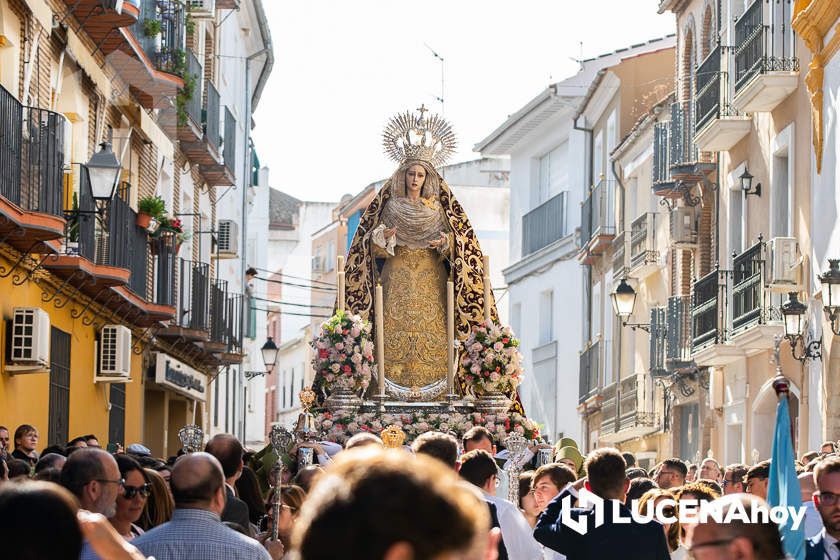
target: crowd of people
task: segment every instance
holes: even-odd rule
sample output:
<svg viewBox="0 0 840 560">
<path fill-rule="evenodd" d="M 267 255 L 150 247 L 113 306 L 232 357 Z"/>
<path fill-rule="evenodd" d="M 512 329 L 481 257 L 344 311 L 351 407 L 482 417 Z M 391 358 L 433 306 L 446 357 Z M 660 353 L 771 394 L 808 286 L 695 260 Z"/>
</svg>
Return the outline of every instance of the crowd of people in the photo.
<svg viewBox="0 0 840 560">
<path fill-rule="evenodd" d="M 450 434 L 428 432 L 416 438 L 408 449 L 385 449 L 377 435 L 360 432 L 342 447 L 324 442 L 310 444 L 319 463 L 297 471 L 291 460 L 279 484 L 273 477 L 273 455 L 248 451 L 233 434 L 219 434 L 209 439 L 203 451 L 159 460 L 142 444 L 105 451 L 92 433 L 38 452 L 38 431 L 24 424 L 13 432 L 0 425 L 0 538 L 4 557 L 29 560 L 252 559 L 478 559 L 594 559 L 598 558 L 778 560 L 785 557 L 780 529 L 770 518 L 758 516 L 758 522 L 708 520 L 684 523 L 677 512 L 692 501 L 723 511 L 766 507 L 771 462 L 722 466 L 710 457 L 695 465 L 671 457 L 646 470 L 637 466 L 635 456 L 608 447 L 583 455 L 573 440 L 565 438 L 552 447 L 534 442 L 525 455 L 525 470 L 517 480 L 508 480 L 508 453 L 496 447 L 492 434 L 483 427 L 473 427 L 460 440 Z M 797 461 L 809 560 L 840 558 L 840 460 L 834 444 L 827 441 L 818 452 L 807 453 Z M 567 516 L 593 521 L 584 532 L 574 531 L 563 519 Z M 672 522 L 634 518 L 632 508 L 644 514 L 657 510 Z M 598 513 L 584 497 L 589 494 L 615 506 Z M 519 491 L 517 504 L 505 499 L 512 484 Z M 553 462 L 535 466 L 548 448 Z M 281 492 L 279 515 L 275 514 L 274 490 Z"/>
</svg>

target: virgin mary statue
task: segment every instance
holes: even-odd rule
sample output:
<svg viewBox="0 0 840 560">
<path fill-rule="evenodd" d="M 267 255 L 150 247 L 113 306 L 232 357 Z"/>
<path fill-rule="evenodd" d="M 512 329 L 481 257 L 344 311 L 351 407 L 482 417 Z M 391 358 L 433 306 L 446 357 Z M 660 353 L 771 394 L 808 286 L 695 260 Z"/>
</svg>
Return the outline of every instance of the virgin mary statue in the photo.
<svg viewBox="0 0 840 560">
<path fill-rule="evenodd" d="M 346 305 L 349 311 L 373 321 L 374 290 L 377 283 L 382 284 L 384 303 L 385 377 L 388 395 L 406 400 L 434 400 L 445 394 L 447 375 L 446 287 L 448 279 L 454 282 L 456 337 L 466 338 L 473 326 L 484 321 L 484 276 L 482 253 L 470 222 L 445 181 L 436 170 L 455 149 L 454 135 L 446 121 L 436 115 L 425 117 L 426 108 L 421 107 L 419 116 L 409 112 L 392 118 L 383 134 L 386 153 L 399 162 L 399 166 L 364 212 L 349 251 L 346 264 Z M 491 301 L 491 318 L 497 322 L 495 304 Z"/>
</svg>

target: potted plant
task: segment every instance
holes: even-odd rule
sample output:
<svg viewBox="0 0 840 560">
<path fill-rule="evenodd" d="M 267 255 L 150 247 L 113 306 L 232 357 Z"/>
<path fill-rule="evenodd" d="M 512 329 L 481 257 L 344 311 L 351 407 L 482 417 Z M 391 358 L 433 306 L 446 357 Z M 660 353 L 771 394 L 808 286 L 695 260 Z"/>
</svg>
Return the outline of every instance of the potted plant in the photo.
<svg viewBox="0 0 840 560">
<path fill-rule="evenodd" d="M 138 213 L 136 219 L 136 225 L 144 228 L 148 228 L 151 222 L 152 218 L 158 218 L 163 215 L 165 208 L 165 202 L 158 196 L 149 196 L 141 198 L 138 202 Z"/>
<path fill-rule="evenodd" d="M 154 38 L 155 42 L 155 51 L 160 52 L 162 44 L 161 29 L 161 23 L 159 20 L 146 18 L 144 21 L 143 26 L 144 34 L 148 37 Z"/>
</svg>

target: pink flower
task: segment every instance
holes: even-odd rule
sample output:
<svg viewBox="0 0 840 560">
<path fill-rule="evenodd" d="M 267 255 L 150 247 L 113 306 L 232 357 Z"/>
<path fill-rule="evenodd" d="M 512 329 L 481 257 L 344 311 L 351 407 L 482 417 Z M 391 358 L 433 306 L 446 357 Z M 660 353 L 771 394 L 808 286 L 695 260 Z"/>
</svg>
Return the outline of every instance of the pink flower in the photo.
<svg viewBox="0 0 840 560">
<path fill-rule="evenodd" d="M 355 326 L 351 328 L 350 332 L 350 336 L 354 338 L 358 337 L 361 333 L 361 329 L 357 326 Z"/>
<path fill-rule="evenodd" d="M 501 352 L 504 347 L 504 346 L 502 342 L 497 342 L 493 345 L 493 349 L 497 352 Z"/>
<path fill-rule="evenodd" d="M 335 344 L 335 349 L 340 351 L 344 349 L 344 344 L 341 342 Z"/>
</svg>

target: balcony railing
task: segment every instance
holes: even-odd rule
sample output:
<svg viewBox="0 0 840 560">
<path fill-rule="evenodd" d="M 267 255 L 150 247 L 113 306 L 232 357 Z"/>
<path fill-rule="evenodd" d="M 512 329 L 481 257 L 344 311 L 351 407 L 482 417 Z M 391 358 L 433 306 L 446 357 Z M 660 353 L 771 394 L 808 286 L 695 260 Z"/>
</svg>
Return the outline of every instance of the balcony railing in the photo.
<svg viewBox="0 0 840 560">
<path fill-rule="evenodd" d="M 192 76 L 195 81 L 191 97 L 185 102 L 184 109 L 187 117 L 194 123 L 199 126 L 202 121 L 202 95 L 203 89 L 202 85 L 203 77 L 203 68 L 195 53 L 191 50 L 186 50 L 186 67 L 187 75 Z"/>
<path fill-rule="evenodd" d="M 721 116 L 726 112 L 721 110 L 722 94 L 725 94 L 726 74 L 721 71 L 721 46 L 716 46 L 697 69 L 696 74 L 697 78 L 696 87 L 697 92 L 695 100 L 695 132 L 701 130 L 708 122 Z"/>
<path fill-rule="evenodd" d="M 168 243 L 161 241 L 157 250 L 156 261 L 155 302 L 161 305 L 174 306 L 176 302 L 175 291 L 175 275 L 177 264 L 177 254 L 174 243 Z"/>
<path fill-rule="evenodd" d="M 561 192 L 538 206 L 523 216 L 522 221 L 522 255 L 525 256 L 545 247 L 562 238 L 566 233 L 567 192 Z"/>
<path fill-rule="evenodd" d="M 670 165 L 671 169 L 678 166 L 694 164 L 698 159 L 698 152 L 694 143 L 694 110 L 687 102 L 674 102 L 671 107 L 670 138 Z"/>
<path fill-rule="evenodd" d="M 230 172 L 235 175 L 236 165 L 236 121 L 228 107 L 225 107 L 224 134 L 223 152 L 224 164 Z"/>
<path fill-rule="evenodd" d="M 656 213 L 644 213 L 631 223 L 630 244 L 630 265 L 631 269 L 647 264 L 655 263 L 659 255 L 656 249 L 655 241 Z"/>
<path fill-rule="evenodd" d="M 691 308 L 692 326 L 692 350 L 695 351 L 709 344 L 723 342 L 725 335 L 725 330 L 727 278 L 726 272 L 716 269 L 694 283 L 693 287 Z"/>
<path fill-rule="evenodd" d="M 589 195 L 581 207 L 581 230 L 582 244 L 586 245 L 593 238 L 604 235 L 614 236 L 616 230 L 615 217 L 615 201 L 614 197 L 615 189 L 614 182 L 602 178 L 599 183 L 593 187 Z"/>
<path fill-rule="evenodd" d="M 760 241 L 739 255 L 734 258 L 732 276 L 732 329 L 736 331 L 756 323 L 763 322 L 763 311 L 766 307 L 764 302 L 765 290 L 763 289 L 765 264 L 764 255 L 764 243 Z"/>
<path fill-rule="evenodd" d="M 148 56 L 152 61 L 156 69 L 180 76 L 184 75 L 187 63 L 185 56 L 185 40 L 186 32 L 184 3 L 179 0 L 142 0 L 140 18 L 132 27 L 133 33 Z M 148 22 L 158 22 L 160 27 L 160 33 L 154 36 L 147 35 L 146 30 L 149 26 Z"/>
<path fill-rule="evenodd" d="M 200 262 L 181 259 L 179 295 L 179 308 L 178 325 L 184 328 L 201 331 L 208 331 L 210 326 L 210 319 L 208 306 L 210 290 L 209 264 Z"/>
<path fill-rule="evenodd" d="M 670 124 L 666 122 L 661 122 L 654 125 L 652 182 L 654 186 L 665 183 L 671 183 L 670 170 L 670 146 L 669 142 L 670 130 Z"/>
<path fill-rule="evenodd" d="M 666 320 L 667 329 L 665 366 L 668 372 L 684 366 L 691 361 L 692 333 L 692 312 L 690 296 L 671 296 L 668 300 Z"/>
<path fill-rule="evenodd" d="M 66 121 L 63 115 L 48 110 L 24 106 L 7 90 L 0 85 L 0 195 L 25 210 L 50 214 L 54 216 L 62 216 L 64 141 Z"/>
<path fill-rule="evenodd" d="M 620 231 L 613 240 L 612 245 L 613 265 L 612 263 L 613 274 L 613 278 L 622 278 L 626 275 L 627 269 L 627 258 L 626 244 L 627 238 L 626 231 Z"/>
<path fill-rule="evenodd" d="M 602 400 L 601 413 L 601 424 L 600 431 L 602 435 L 609 435 L 615 433 L 619 430 L 619 383 L 614 383 L 606 387 L 601 391 Z"/>
<path fill-rule="evenodd" d="M 593 396 L 598 393 L 599 383 L 600 361 L 600 343 L 596 341 L 583 352 L 580 355 L 579 384 L 579 402 L 584 402 Z"/>
<path fill-rule="evenodd" d="M 763 17 L 764 0 L 755 0 L 752 4 L 735 23 L 735 92 L 739 91 L 757 75 L 775 71 L 799 71 L 799 62 L 793 52 L 783 52 L 788 34 L 783 32 L 778 44 L 782 46 L 781 52 L 773 47 L 773 34 L 770 27 L 764 24 Z"/>
<path fill-rule="evenodd" d="M 225 280 L 217 279 L 210 285 L 210 341 L 217 343 L 226 343 L 226 320 L 228 300 L 228 282 Z"/>
<path fill-rule="evenodd" d="M 208 81 L 206 84 L 206 96 L 203 116 L 204 130 L 207 141 L 214 150 L 218 154 L 222 142 L 220 134 L 220 95 L 213 83 Z"/>
</svg>

